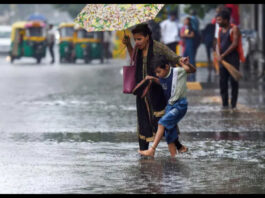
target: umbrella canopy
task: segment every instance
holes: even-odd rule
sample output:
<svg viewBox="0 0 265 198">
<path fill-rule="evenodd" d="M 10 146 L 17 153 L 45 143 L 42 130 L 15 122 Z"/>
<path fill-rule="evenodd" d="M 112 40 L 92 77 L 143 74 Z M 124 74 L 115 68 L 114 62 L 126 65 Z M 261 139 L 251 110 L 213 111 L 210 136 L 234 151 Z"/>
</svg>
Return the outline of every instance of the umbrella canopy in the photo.
<svg viewBox="0 0 265 198">
<path fill-rule="evenodd" d="M 158 13 L 162 8 L 165 4 L 87 4 L 78 15 L 75 20 L 75 23 L 77 23 L 81 26 L 88 31 L 109 31 L 124 30 L 128 28 L 137 24 L 142 23 L 154 19 Z"/>
<path fill-rule="evenodd" d="M 44 16 L 40 14 L 35 14 L 37 13 L 30 15 L 27 20 L 30 21 L 42 21 L 46 22 L 47 20 L 48 19 Z"/>
</svg>

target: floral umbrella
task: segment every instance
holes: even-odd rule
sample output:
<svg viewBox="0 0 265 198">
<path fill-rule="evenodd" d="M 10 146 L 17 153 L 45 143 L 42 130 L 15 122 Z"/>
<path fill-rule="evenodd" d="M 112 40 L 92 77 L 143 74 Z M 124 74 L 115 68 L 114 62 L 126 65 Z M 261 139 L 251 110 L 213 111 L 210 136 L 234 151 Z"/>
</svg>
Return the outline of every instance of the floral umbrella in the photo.
<svg viewBox="0 0 265 198">
<path fill-rule="evenodd" d="M 128 28 L 137 24 L 142 23 L 154 19 L 158 13 L 162 8 L 165 4 L 87 4 L 78 15 L 75 20 L 75 22 L 88 31 L 111 31 L 124 30 Z"/>
</svg>

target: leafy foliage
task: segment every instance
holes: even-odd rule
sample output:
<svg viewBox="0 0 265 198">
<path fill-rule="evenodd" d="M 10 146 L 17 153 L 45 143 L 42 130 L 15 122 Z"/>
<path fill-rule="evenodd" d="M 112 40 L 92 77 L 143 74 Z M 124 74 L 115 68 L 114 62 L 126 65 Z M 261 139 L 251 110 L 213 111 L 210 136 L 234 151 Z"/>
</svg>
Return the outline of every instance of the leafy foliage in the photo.
<svg viewBox="0 0 265 198">
<path fill-rule="evenodd" d="M 79 13 L 86 5 L 87 4 L 52 4 L 55 8 L 63 11 L 67 11 L 74 19 Z"/>
<path fill-rule="evenodd" d="M 214 9 L 220 4 L 185 4 L 185 6 L 184 11 L 188 14 L 190 14 L 192 10 L 195 10 L 196 11 L 199 18 L 203 19 L 205 15 L 205 13 L 206 13 L 212 9 Z"/>
<path fill-rule="evenodd" d="M 10 9 L 10 4 L 0 4 L 0 14 L 2 14 L 6 11 L 9 11 Z"/>
<path fill-rule="evenodd" d="M 206 12 L 207 13 L 209 10 L 214 9 L 220 4 L 185 4 L 185 6 L 184 11 L 188 14 L 190 14 L 192 10 L 196 10 L 197 12 L 198 17 L 203 18 Z M 74 19 L 80 11 L 84 8 L 86 4 L 53 4 L 54 7 L 58 9 L 63 11 L 67 11 Z M 179 9 L 179 4 L 166 4 L 161 11 L 160 11 L 155 20 L 157 22 L 159 22 L 167 18 L 169 12 L 172 11 L 178 11 Z"/>
<path fill-rule="evenodd" d="M 156 22 L 160 22 L 166 19 L 168 15 L 169 12 L 174 11 L 178 12 L 179 6 L 179 4 L 166 4 L 161 10 L 157 16 L 154 21 Z"/>
<path fill-rule="evenodd" d="M 209 10 L 214 9 L 220 4 L 185 4 L 184 11 L 185 13 L 190 14 L 192 10 L 195 10 L 197 13 L 198 17 L 202 18 L 200 19 L 204 18 L 206 12 L 207 13 Z M 170 11 L 177 11 L 178 13 L 179 8 L 179 4 L 166 4 L 161 11 L 160 11 L 155 20 L 157 22 L 161 22 L 161 21 L 166 19 Z"/>
</svg>

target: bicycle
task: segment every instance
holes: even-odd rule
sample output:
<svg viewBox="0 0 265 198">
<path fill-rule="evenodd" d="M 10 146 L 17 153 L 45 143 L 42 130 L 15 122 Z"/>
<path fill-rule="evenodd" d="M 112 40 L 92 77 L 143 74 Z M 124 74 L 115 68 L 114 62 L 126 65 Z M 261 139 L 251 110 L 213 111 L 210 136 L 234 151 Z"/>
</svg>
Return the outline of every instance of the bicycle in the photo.
<svg viewBox="0 0 265 198">
<path fill-rule="evenodd" d="M 251 51 L 250 51 L 246 59 L 246 63 L 248 61 L 251 67 L 252 65 L 253 69 L 254 67 L 253 76 L 255 79 L 255 80 L 259 80 L 265 77 L 265 68 L 264 70 L 265 60 L 264 51 L 260 50 L 253 50 Z"/>
<path fill-rule="evenodd" d="M 265 54 L 263 50 L 259 50 L 257 46 L 258 44 L 258 39 L 257 34 L 255 30 L 241 30 L 242 35 L 242 39 L 244 54 L 246 58 L 245 64 L 244 62 L 243 64 L 243 68 L 244 76 L 245 80 L 258 81 L 262 79 L 265 81 Z"/>
</svg>

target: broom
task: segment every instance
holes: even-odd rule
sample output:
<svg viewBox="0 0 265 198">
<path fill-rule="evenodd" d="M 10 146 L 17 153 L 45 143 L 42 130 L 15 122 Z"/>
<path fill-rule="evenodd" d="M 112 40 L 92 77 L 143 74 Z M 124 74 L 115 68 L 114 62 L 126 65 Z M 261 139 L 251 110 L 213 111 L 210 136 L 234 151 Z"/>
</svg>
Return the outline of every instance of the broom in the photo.
<svg viewBox="0 0 265 198">
<path fill-rule="evenodd" d="M 216 75 L 217 73 L 219 76 L 220 71 L 219 73 L 219 64 L 217 59 L 217 55 L 216 52 L 213 52 L 213 63 L 216 71 Z"/>
<path fill-rule="evenodd" d="M 232 65 L 224 60 L 221 61 L 221 62 L 223 65 L 228 71 L 235 80 L 238 81 L 242 78 L 242 74 Z M 216 47 L 216 52 L 214 52 L 214 56 L 217 60 L 217 55 L 219 53 L 219 49 L 217 48 Z M 219 70 L 219 66 L 218 61 L 215 62 L 215 67 L 218 67 L 218 71 Z"/>
<path fill-rule="evenodd" d="M 223 60 L 221 62 L 223 65 L 228 71 L 235 80 L 238 81 L 242 78 L 242 74 L 232 65 L 229 63 Z"/>
</svg>

